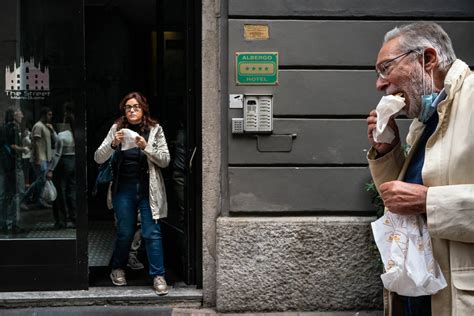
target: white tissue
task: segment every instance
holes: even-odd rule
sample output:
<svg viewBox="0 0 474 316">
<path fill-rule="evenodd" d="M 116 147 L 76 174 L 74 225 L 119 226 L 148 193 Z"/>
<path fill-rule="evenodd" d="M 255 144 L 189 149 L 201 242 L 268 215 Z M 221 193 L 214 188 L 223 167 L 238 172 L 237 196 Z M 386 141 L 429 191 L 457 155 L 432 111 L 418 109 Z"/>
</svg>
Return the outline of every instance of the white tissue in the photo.
<svg viewBox="0 0 474 316">
<path fill-rule="evenodd" d="M 426 222 L 421 216 L 415 215 L 400 215 L 388 212 L 382 217 L 371 224 L 376 244 L 384 264 L 385 272 L 381 277 L 384 287 L 389 290 L 405 296 L 412 296 L 431 295 L 448 286 L 438 264 L 433 257 L 431 241 Z"/>
<path fill-rule="evenodd" d="M 125 128 L 123 128 L 122 131 L 124 135 L 124 137 L 122 140 L 122 151 L 137 147 L 135 140 L 138 135 L 139 137 L 139 134 L 129 129 Z"/>
<path fill-rule="evenodd" d="M 405 102 L 403 97 L 391 95 L 387 95 L 382 97 L 378 104 L 376 108 L 377 116 L 377 121 L 376 128 L 373 133 L 374 141 L 378 143 L 391 143 L 395 136 L 393 130 L 388 126 L 388 122 L 391 117 L 399 112 L 405 106 Z"/>
</svg>

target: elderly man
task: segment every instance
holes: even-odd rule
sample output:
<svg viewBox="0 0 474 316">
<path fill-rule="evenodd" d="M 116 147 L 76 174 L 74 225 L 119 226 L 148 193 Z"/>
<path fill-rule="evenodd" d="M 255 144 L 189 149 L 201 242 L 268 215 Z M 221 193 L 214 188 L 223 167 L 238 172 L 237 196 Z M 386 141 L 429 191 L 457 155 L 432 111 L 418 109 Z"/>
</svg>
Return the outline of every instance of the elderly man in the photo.
<svg viewBox="0 0 474 316">
<path fill-rule="evenodd" d="M 10 154 L 4 158 L 10 160 L 8 164 L 11 168 L 10 170 L 5 170 L 5 196 L 7 204 L 5 206 L 7 214 L 7 218 L 6 223 L 9 233 L 14 234 L 18 234 L 24 232 L 24 230 L 18 226 L 20 210 L 20 200 L 24 192 L 25 184 L 22 163 L 22 154 L 28 151 L 28 148 L 22 146 L 21 130 L 21 123 L 24 116 L 20 109 L 8 108 L 5 114 L 5 138 Z"/>
<path fill-rule="evenodd" d="M 404 113 L 413 120 L 407 138 L 409 153 L 405 156 L 401 146 L 397 125 L 392 117 L 388 124 L 395 132 L 395 139 L 390 143 L 375 143 L 373 136 L 377 120 L 377 112 L 371 111 L 367 119 L 369 141 L 372 145 L 368 158 L 371 173 L 387 209 L 396 214 L 421 214 L 426 217 L 434 254 L 448 283 L 447 287 L 431 297 L 403 297 L 394 293 L 388 293 L 386 312 L 393 315 L 474 315 L 474 76 L 467 65 L 456 58 L 450 38 L 440 26 L 431 22 L 419 22 L 395 28 L 386 34 L 376 62 L 377 81 L 376 88 L 388 94 L 402 94 L 405 100 Z"/>
</svg>

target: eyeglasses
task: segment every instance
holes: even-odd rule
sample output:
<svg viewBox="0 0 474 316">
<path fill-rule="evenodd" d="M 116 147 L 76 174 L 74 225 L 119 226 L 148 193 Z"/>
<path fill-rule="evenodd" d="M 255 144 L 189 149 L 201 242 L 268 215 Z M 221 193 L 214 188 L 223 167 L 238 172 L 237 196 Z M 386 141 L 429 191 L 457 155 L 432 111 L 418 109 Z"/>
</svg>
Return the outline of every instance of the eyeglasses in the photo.
<svg viewBox="0 0 474 316">
<path fill-rule="evenodd" d="M 130 112 L 133 108 L 134 111 L 138 111 L 141 110 L 141 106 L 138 104 L 134 104 L 132 105 L 125 105 L 125 110 L 126 112 Z"/>
<path fill-rule="evenodd" d="M 385 61 L 376 66 L 375 71 L 377 75 L 377 77 L 384 79 L 386 79 L 389 73 L 390 68 L 389 67 L 392 63 L 398 59 L 400 59 L 400 60 L 404 57 L 414 52 L 418 52 L 418 50 L 417 49 L 413 49 L 406 52 L 391 59 Z"/>
</svg>

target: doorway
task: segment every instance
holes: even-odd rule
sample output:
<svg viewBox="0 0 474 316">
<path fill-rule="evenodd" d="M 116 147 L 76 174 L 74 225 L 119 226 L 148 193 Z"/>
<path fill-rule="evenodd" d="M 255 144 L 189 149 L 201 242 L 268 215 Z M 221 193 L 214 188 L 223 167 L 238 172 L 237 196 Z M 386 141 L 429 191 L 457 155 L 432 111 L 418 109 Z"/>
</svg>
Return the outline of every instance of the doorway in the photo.
<svg viewBox="0 0 474 316">
<path fill-rule="evenodd" d="M 136 1 L 116 0 L 108 1 L 86 0 L 84 13 L 85 35 L 87 149 L 88 197 L 89 256 L 90 286 L 109 286 L 109 262 L 112 254 L 115 235 L 113 210 L 109 210 L 107 203 L 107 186 L 99 186 L 94 190 L 98 166 L 93 159 L 94 153 L 106 135 L 113 122 L 120 116 L 118 105 L 123 96 L 132 91 L 140 91 L 147 97 L 151 113 L 163 128 L 171 156 L 170 166 L 162 170 L 165 182 L 168 204 L 168 217 L 161 221 L 167 282 L 173 285 L 200 285 L 200 277 L 200 244 L 198 235 L 200 230 L 200 187 L 198 162 L 201 154 L 196 144 L 200 144 L 199 89 L 199 75 L 200 63 L 197 30 L 200 6 L 185 0 L 148 0 Z M 136 251 L 136 257 L 143 266 L 130 263 L 127 273 L 129 285 L 149 285 L 145 250 L 141 245 Z"/>
</svg>

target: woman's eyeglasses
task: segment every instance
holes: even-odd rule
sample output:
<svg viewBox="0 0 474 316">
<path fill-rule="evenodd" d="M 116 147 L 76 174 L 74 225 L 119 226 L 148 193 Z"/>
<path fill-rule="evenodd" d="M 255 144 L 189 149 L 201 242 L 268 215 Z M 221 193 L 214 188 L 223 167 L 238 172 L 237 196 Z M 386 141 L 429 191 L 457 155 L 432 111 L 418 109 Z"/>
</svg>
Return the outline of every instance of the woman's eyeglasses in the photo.
<svg viewBox="0 0 474 316">
<path fill-rule="evenodd" d="M 135 104 L 131 105 L 125 105 L 125 111 L 127 112 L 129 112 L 133 109 L 135 111 L 141 110 L 141 106 L 138 104 Z"/>
</svg>

